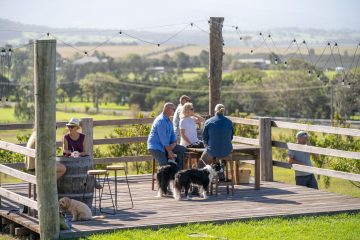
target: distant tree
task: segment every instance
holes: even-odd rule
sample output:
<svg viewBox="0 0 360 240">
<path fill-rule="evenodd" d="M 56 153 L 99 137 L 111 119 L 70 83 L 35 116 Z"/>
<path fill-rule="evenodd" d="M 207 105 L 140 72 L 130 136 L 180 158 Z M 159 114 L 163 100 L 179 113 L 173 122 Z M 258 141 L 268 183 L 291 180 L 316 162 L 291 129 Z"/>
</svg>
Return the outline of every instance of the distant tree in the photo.
<svg viewBox="0 0 360 240">
<path fill-rule="evenodd" d="M 188 55 L 183 52 L 176 52 L 174 58 L 174 59 L 176 63 L 178 68 L 182 69 L 186 68 L 190 66 L 190 59 L 189 55 Z"/>
<path fill-rule="evenodd" d="M 200 65 L 200 66 L 204 67 L 208 67 L 209 65 L 209 52 L 205 50 L 202 50 L 199 55 Z"/>
<path fill-rule="evenodd" d="M 100 73 L 93 73 L 87 75 L 82 79 L 79 81 L 80 86 L 84 93 L 92 97 L 93 101 L 95 107 L 97 112 L 99 112 L 99 104 L 101 101 L 105 96 L 109 96 L 109 94 L 114 94 L 118 85 L 118 80 L 111 75 L 110 74 Z"/>
</svg>

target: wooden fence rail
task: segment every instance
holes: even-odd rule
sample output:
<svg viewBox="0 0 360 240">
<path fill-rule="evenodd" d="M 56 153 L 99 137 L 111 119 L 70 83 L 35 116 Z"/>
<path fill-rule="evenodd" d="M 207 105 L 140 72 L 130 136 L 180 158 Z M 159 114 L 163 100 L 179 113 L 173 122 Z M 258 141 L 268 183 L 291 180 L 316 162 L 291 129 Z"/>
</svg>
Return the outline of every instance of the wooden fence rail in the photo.
<svg viewBox="0 0 360 240">
<path fill-rule="evenodd" d="M 277 141 L 272 141 L 272 146 L 284 149 L 289 149 L 294 150 L 311 153 L 324 155 L 338 157 L 360 160 L 360 152 L 353 152 L 334 149 L 324 148 L 312 146 L 297 144 L 293 143 L 289 143 Z"/>
<path fill-rule="evenodd" d="M 348 135 L 346 136 L 360 137 L 360 129 L 343 128 L 326 126 L 316 125 L 303 124 L 279 121 L 272 121 L 272 126 L 274 127 L 290 129 L 298 130 L 311 131 L 324 133 L 333 134 Z"/>
<path fill-rule="evenodd" d="M 320 168 L 307 166 L 295 164 L 291 164 L 284 162 L 273 160 L 273 165 L 278 167 L 290 169 L 321 175 L 338 178 L 345 179 L 353 181 L 359 181 L 360 183 L 360 174 L 356 174 L 344 172 L 333 170 Z"/>
</svg>

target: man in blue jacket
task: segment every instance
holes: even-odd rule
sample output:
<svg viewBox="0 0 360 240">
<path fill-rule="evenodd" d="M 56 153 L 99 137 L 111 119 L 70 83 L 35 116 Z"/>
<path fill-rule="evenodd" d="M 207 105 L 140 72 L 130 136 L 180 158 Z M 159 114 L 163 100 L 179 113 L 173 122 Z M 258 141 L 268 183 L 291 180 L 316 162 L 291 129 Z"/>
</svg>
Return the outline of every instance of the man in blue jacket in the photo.
<svg viewBox="0 0 360 240">
<path fill-rule="evenodd" d="M 168 160 L 176 160 L 178 165 L 178 170 L 182 169 L 183 165 L 184 153 L 186 150 L 184 146 L 178 145 L 175 133 L 173 128 L 173 124 L 169 117 L 174 116 L 175 109 L 175 105 L 172 103 L 165 103 L 163 108 L 163 112 L 158 116 L 156 118 L 153 123 L 148 139 L 147 143 L 147 147 L 152 156 L 157 160 L 160 166 L 167 164 Z"/>
<path fill-rule="evenodd" d="M 203 138 L 206 150 L 204 152 L 201 157 L 202 160 L 208 164 L 213 162 L 214 157 L 226 157 L 230 155 L 232 151 L 232 141 L 234 132 L 233 125 L 231 120 L 224 116 L 225 108 L 223 104 L 217 104 L 215 107 L 215 115 L 206 121 L 204 125 Z"/>
</svg>

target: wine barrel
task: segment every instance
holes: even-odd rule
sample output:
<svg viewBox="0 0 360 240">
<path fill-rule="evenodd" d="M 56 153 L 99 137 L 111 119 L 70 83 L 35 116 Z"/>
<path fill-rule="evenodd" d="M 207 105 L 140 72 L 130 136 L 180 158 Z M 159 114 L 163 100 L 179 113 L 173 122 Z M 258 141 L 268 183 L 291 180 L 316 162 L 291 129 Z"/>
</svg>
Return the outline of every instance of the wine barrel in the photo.
<svg viewBox="0 0 360 240">
<path fill-rule="evenodd" d="M 66 166 L 66 171 L 64 175 L 58 179 L 57 183 L 58 191 L 58 195 L 59 199 L 63 197 L 68 197 L 82 202 L 86 204 L 91 208 L 92 203 L 95 180 L 93 176 L 87 176 L 87 171 L 93 169 L 93 162 L 92 157 L 89 156 L 74 158 L 59 156 L 55 157 L 57 162 L 62 164 Z"/>
</svg>

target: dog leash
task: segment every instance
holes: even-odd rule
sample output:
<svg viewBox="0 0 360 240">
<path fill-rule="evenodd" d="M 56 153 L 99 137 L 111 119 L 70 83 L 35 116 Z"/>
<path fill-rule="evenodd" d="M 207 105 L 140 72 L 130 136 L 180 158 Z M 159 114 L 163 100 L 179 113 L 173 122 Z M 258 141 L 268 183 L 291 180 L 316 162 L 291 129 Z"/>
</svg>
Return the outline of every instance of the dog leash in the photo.
<svg viewBox="0 0 360 240">
<path fill-rule="evenodd" d="M 200 158 L 200 162 L 201 160 L 205 166 L 207 165 L 204 161 L 204 160 Z"/>
</svg>

